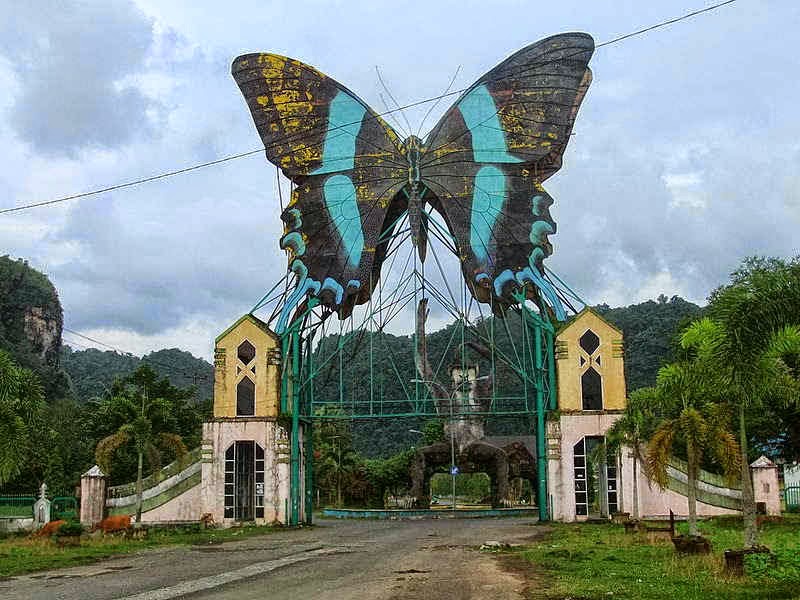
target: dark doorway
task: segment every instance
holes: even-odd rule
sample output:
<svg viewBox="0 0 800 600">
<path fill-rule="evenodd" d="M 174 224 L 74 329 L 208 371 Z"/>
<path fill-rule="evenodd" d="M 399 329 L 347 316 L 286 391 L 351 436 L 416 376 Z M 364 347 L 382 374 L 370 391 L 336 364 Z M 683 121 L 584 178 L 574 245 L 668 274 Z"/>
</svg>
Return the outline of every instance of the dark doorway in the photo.
<svg viewBox="0 0 800 600">
<path fill-rule="evenodd" d="M 606 449 L 603 436 L 587 436 L 574 445 L 574 477 L 576 516 L 606 517 L 618 510 L 617 485 L 617 473 L 616 460 L 613 454 L 609 454 Z"/>
<path fill-rule="evenodd" d="M 240 441 L 236 443 L 236 461 L 235 470 L 236 493 L 235 516 L 236 520 L 246 521 L 254 519 L 254 508 L 253 504 L 254 488 L 254 442 L 250 441 Z"/>
<path fill-rule="evenodd" d="M 249 521 L 255 518 L 264 518 L 264 448 L 253 441 L 236 441 L 226 450 L 225 459 L 225 518 L 231 518 L 241 521 Z"/>
</svg>

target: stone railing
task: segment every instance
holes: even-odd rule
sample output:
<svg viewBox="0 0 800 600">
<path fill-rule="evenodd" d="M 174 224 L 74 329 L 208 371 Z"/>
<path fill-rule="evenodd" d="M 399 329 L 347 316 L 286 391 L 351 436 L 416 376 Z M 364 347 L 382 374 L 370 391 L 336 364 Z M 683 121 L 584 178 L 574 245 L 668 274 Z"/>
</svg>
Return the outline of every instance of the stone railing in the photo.
<svg viewBox="0 0 800 600">
<path fill-rule="evenodd" d="M 729 485 L 723 476 L 700 470 L 697 485 L 697 500 L 708 505 L 734 510 L 741 510 L 741 493 L 740 484 Z M 687 495 L 687 463 L 673 456 L 667 469 L 667 488 L 683 495 Z"/>
<path fill-rule="evenodd" d="M 201 448 L 199 447 L 189 452 L 182 461 L 174 461 L 161 469 L 142 479 L 142 486 L 144 492 L 158 485 L 162 482 L 185 470 L 196 463 L 199 463 L 201 456 Z M 116 498 L 122 498 L 136 494 L 136 483 L 133 482 L 108 488 L 107 496 L 109 499 Z"/>
</svg>

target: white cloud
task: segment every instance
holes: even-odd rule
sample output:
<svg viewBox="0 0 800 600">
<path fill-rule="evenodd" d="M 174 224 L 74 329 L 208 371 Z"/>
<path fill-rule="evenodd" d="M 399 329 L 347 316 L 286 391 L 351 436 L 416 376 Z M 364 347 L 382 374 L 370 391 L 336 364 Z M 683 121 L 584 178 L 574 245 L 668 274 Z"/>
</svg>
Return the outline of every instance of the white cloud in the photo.
<svg viewBox="0 0 800 600">
<path fill-rule="evenodd" d="M 662 175 L 662 180 L 672 196 L 670 207 L 675 208 L 680 208 L 703 209 L 707 207 L 709 195 L 704 186 L 704 180 L 701 172 L 689 172 L 685 173 L 671 173 Z"/>
<path fill-rule="evenodd" d="M 600 41 L 679 12 L 672 3 L 631 3 L 621 12 L 617 3 L 569 1 L 539 7 L 533 22 L 515 1 L 488 4 L 456 2 L 412 3 L 401 12 L 390 2 L 321 4 L 310 2 L 229 4 L 140 0 L 132 3 L 76 4 L 69 10 L 57 2 L 0 6 L 0 82 L 6 96 L 0 100 L 0 207 L 53 198 L 151 175 L 257 147 L 261 144 L 229 71 L 231 59 L 245 51 L 276 51 L 308 61 L 363 96 L 372 107 L 382 108 L 374 65 L 378 64 L 401 105 L 441 93 L 458 65 L 464 66 L 455 87 L 464 87 L 518 47 L 558 31 L 587 29 Z M 800 6 L 737 5 L 598 50 L 592 62 L 595 80 L 580 112 L 562 171 L 544 185 L 556 199 L 552 211 L 558 225 L 550 266 L 588 302 L 624 305 L 663 293 L 700 301 L 748 254 L 787 255 L 797 250 L 796 230 L 800 209 L 796 171 L 800 125 L 794 104 L 800 89 L 785 41 L 793 36 Z M 213 336 L 248 309 L 284 273 L 274 167 L 258 156 L 93 198 L 0 217 L 0 249 L 47 271 L 59 290 L 69 326 L 137 352 L 179 345 L 207 357 Z M 38 120 L 21 120 L 19 110 L 41 108 Z M 408 113 L 412 126 L 418 126 L 427 105 Z M 452 101 L 442 101 L 426 124 L 430 127 Z M 412 313 L 405 310 L 397 327 L 405 332 Z M 94 13 L 112 26 L 88 26 Z M 445 322 L 445 312 L 434 313 L 430 326 Z M 445 265 L 447 273 L 459 273 L 454 260 Z M 759 39 L 759 44 L 741 45 L 740 39 Z M 400 43 L 414 30 L 414 44 Z"/>
</svg>

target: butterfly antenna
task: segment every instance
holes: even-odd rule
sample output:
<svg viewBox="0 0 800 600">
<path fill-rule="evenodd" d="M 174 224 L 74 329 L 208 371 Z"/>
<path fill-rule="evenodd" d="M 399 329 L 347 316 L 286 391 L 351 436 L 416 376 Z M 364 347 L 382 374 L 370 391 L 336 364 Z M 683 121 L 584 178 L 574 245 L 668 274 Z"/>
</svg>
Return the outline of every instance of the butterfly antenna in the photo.
<svg viewBox="0 0 800 600">
<path fill-rule="evenodd" d="M 430 115 L 443 98 L 448 95 L 458 76 L 462 67 L 459 65 L 445 90 L 437 99 L 435 103 L 431 105 L 426 113 L 423 118 L 418 130 L 417 137 L 420 137 L 422 139 L 421 133 L 425 122 Z"/>
<path fill-rule="evenodd" d="M 407 118 L 403 109 L 399 104 L 392 94 L 388 87 L 385 83 L 382 77 L 378 66 L 376 64 L 375 68 L 379 81 L 384 90 L 395 105 L 396 109 L 401 115 L 408 129 L 407 128 L 408 133 L 404 133 L 404 137 L 410 135 L 413 130 Z"/>
<path fill-rule="evenodd" d="M 404 130 L 397 118 L 395 114 L 395 111 L 391 110 L 385 97 L 383 93 L 379 93 L 379 97 L 386 111 L 385 115 L 389 121 L 390 120 L 393 126 L 406 137 L 407 135 Z"/>
</svg>

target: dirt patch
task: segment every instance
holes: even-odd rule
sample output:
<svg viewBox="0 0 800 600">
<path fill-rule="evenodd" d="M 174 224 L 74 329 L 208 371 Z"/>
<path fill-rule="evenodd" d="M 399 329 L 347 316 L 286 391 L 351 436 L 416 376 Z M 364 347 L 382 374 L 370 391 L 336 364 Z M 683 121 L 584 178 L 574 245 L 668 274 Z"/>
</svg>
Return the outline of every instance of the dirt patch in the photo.
<svg viewBox="0 0 800 600">
<path fill-rule="evenodd" d="M 517 552 L 495 554 L 494 557 L 503 570 L 515 576 L 520 579 L 523 585 L 523 597 L 527 599 L 534 598 L 548 598 L 551 587 L 548 576 L 543 570 L 527 561 Z"/>
<path fill-rule="evenodd" d="M 513 544 L 512 551 L 494 553 L 490 554 L 504 571 L 515 576 L 523 583 L 523 597 L 527 599 L 542 598 L 550 598 L 551 585 L 550 578 L 545 570 L 529 562 L 522 557 L 519 544 Z M 529 544 L 540 541 L 553 531 L 548 527 L 536 524 L 538 529 L 533 536 L 524 536 L 524 541 Z"/>
</svg>

